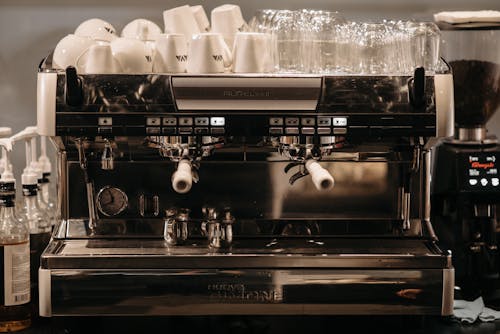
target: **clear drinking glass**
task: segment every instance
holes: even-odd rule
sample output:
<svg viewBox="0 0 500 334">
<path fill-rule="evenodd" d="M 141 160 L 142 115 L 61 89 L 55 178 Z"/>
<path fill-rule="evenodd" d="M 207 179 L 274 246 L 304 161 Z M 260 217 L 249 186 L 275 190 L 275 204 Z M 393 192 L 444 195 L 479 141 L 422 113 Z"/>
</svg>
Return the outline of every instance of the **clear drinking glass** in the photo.
<svg viewBox="0 0 500 334">
<path fill-rule="evenodd" d="M 254 32 L 269 33 L 271 32 L 271 28 L 272 20 L 274 16 L 278 10 L 274 9 L 260 9 L 255 12 L 253 17 L 249 23 L 249 29 Z"/>
<path fill-rule="evenodd" d="M 337 12 L 323 11 L 311 11 L 306 19 L 309 24 L 309 37 L 311 42 L 306 47 L 310 54 L 310 72 L 317 73 L 331 73 L 340 71 L 343 66 L 341 64 L 341 30 L 340 26 L 345 24 L 346 20 Z"/>
<path fill-rule="evenodd" d="M 435 72 L 438 66 L 439 60 L 439 51 L 441 36 L 440 30 L 436 24 L 432 22 L 424 22 L 420 23 L 425 27 L 426 35 L 425 45 L 424 52 L 424 68 L 429 71 Z"/>
<path fill-rule="evenodd" d="M 381 74 L 388 73 L 390 68 L 389 61 L 394 50 L 392 47 L 391 39 L 389 36 L 389 31 L 384 23 L 363 23 L 359 28 L 359 34 L 361 38 L 357 41 L 360 47 L 361 67 L 360 69 L 363 74 Z"/>
<path fill-rule="evenodd" d="M 301 11 L 282 10 L 277 11 L 272 20 L 272 30 L 273 40 L 276 44 L 276 70 L 283 73 L 303 73 L 308 66 L 308 54 L 304 50 L 304 41 L 307 40 L 307 35 L 308 28 Z"/>
</svg>

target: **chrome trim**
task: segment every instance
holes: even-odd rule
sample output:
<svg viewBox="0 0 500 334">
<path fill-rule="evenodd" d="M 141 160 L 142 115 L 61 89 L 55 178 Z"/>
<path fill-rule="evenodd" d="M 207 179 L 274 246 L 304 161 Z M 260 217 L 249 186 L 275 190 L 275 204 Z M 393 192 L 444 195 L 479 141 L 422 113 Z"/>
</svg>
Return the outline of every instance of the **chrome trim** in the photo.
<svg viewBox="0 0 500 334">
<path fill-rule="evenodd" d="M 487 131 L 485 127 L 475 127 L 473 128 L 458 128 L 458 139 L 462 141 L 465 141 L 480 142 L 486 139 Z"/>
<path fill-rule="evenodd" d="M 138 202 L 139 200 L 139 213 L 141 217 L 144 217 L 145 215 L 145 194 L 140 194 L 139 197 Z"/>
<path fill-rule="evenodd" d="M 435 88 L 436 118 L 436 137 L 449 137 L 454 135 L 454 102 L 453 77 L 451 73 L 445 74 L 437 74 L 434 76 Z"/>
<path fill-rule="evenodd" d="M 422 184 L 423 194 L 422 203 L 423 209 L 422 216 L 424 224 L 431 239 L 437 241 L 438 239 L 431 222 L 431 179 L 432 169 L 431 165 L 432 161 L 432 150 L 425 150 L 423 153 L 424 164 L 423 165 L 423 179 Z"/>
<path fill-rule="evenodd" d="M 214 76 L 207 77 L 199 76 L 172 76 L 170 80 L 175 103 L 179 110 L 282 110 L 306 110 L 315 111 L 318 104 L 322 85 L 322 76 L 296 77 L 266 77 Z"/>
<path fill-rule="evenodd" d="M 363 269 L 350 270 L 340 269 L 284 269 L 278 270 L 265 268 L 253 269 L 188 269 L 146 271 L 140 270 L 56 270 L 52 271 L 53 297 L 52 314 L 60 316 L 73 315 L 183 315 L 288 314 L 347 314 L 440 314 L 442 309 L 441 294 L 443 271 L 439 269 L 369 270 Z M 431 300 L 427 298 L 414 298 L 421 293 L 436 297 Z M 97 286 L 93 291 L 87 290 L 87 286 Z M 353 295 L 347 303 L 344 297 Z M 102 291 L 108 291 L 103 296 Z"/>
<path fill-rule="evenodd" d="M 56 105 L 57 89 L 58 73 L 45 71 L 37 73 L 37 108 L 36 112 L 37 118 L 37 130 L 40 135 L 49 136 L 54 136 L 56 131 Z"/>
<path fill-rule="evenodd" d="M 38 272 L 39 306 L 39 315 L 42 317 L 52 317 L 51 288 L 51 270 L 39 268 Z"/>
<path fill-rule="evenodd" d="M 448 255 L 440 250 L 433 242 L 423 239 L 414 239 L 402 240 L 398 238 L 329 238 L 311 237 L 311 239 L 296 239 L 292 238 L 278 239 L 267 238 L 235 239 L 231 248 L 225 249 L 210 249 L 207 242 L 198 240 L 179 247 L 168 247 L 163 237 L 159 239 L 89 239 L 61 240 L 53 241 L 42 256 L 43 267 L 49 269 L 107 269 L 128 268 L 143 269 L 166 268 L 293 268 L 398 268 L 431 268 L 440 269 L 448 267 Z"/>
<path fill-rule="evenodd" d="M 159 196 L 155 195 L 153 197 L 153 214 L 156 218 L 159 215 L 160 211 Z"/>
<path fill-rule="evenodd" d="M 454 292 L 455 280 L 455 275 L 454 268 L 443 269 L 443 290 L 442 305 L 441 316 L 449 316 L 453 315 Z"/>
<path fill-rule="evenodd" d="M 61 220 L 65 220 L 69 219 L 69 211 L 68 188 L 69 181 L 68 178 L 68 174 L 67 153 L 64 149 L 58 152 L 57 157 L 58 166 L 57 171 L 58 175 L 57 180 L 57 204 L 60 214 Z"/>
</svg>

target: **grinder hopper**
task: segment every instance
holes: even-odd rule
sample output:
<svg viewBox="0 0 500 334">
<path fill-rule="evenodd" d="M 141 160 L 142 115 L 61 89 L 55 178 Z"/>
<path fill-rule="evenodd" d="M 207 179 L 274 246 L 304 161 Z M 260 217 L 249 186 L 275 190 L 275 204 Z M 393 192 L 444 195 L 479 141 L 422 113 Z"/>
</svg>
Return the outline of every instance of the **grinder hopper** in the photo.
<svg viewBox="0 0 500 334">
<path fill-rule="evenodd" d="M 492 115 L 500 109 L 500 23 L 471 23 L 451 24 L 443 22 L 437 22 L 442 32 L 442 56 L 450 64 L 453 74 L 454 87 L 455 119 L 456 135 L 457 139 L 465 141 L 484 141 L 486 137 L 485 125 Z"/>
</svg>

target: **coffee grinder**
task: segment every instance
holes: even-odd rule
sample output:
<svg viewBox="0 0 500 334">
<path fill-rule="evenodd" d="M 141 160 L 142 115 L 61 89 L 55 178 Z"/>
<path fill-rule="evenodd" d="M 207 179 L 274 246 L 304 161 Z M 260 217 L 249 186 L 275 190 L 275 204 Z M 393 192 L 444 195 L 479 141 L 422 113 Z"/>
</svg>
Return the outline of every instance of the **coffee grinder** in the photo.
<svg viewBox="0 0 500 334">
<path fill-rule="evenodd" d="M 455 136 L 442 140 L 435 150 L 432 185 L 432 210 L 433 222 L 440 241 L 445 248 L 452 250 L 452 258 L 456 273 L 456 285 L 460 287 L 463 298 L 470 300 L 482 295 L 486 302 L 500 301 L 499 279 L 497 224 L 497 205 L 500 201 L 500 148 L 498 138 L 487 132 L 486 124 L 493 114 L 500 109 L 500 24 L 482 23 L 450 24 L 439 22 L 438 24 L 442 32 L 442 56 L 450 64 L 453 73 L 455 113 Z"/>
</svg>

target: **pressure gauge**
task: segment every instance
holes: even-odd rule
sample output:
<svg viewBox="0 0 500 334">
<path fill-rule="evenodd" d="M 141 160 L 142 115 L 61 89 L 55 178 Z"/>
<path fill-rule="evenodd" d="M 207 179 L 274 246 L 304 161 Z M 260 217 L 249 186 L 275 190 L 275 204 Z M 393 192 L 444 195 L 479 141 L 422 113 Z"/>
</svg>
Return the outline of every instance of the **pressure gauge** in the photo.
<svg viewBox="0 0 500 334">
<path fill-rule="evenodd" d="M 121 213 L 127 208 L 128 204 L 128 198 L 124 191 L 118 188 L 109 186 L 105 186 L 98 192 L 96 202 L 97 200 L 97 206 L 100 212 L 105 215 L 109 217 L 115 216 Z"/>
</svg>

